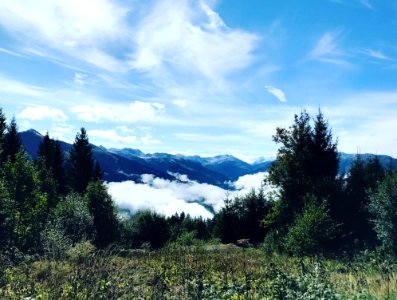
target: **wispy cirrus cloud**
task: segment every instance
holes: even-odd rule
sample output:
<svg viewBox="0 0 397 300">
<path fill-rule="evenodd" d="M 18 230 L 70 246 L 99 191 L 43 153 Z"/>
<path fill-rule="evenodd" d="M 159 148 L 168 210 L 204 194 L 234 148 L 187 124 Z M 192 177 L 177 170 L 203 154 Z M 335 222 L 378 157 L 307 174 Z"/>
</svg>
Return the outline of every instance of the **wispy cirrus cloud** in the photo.
<svg viewBox="0 0 397 300">
<path fill-rule="evenodd" d="M 58 53 L 81 60 L 108 70 L 114 71 L 123 69 L 122 64 L 115 59 L 106 49 L 106 44 L 116 40 L 121 40 L 128 29 L 123 21 L 129 10 L 108 0 L 88 0 L 83 2 L 75 0 L 49 1 L 51 0 L 25 2 L 5 0 L 0 2 L 0 25 L 4 27 L 23 44 L 27 44 L 45 55 L 50 57 Z"/>
<path fill-rule="evenodd" d="M 307 57 L 310 60 L 314 60 L 322 62 L 327 63 L 343 66 L 350 66 L 350 63 L 346 60 L 346 56 L 348 56 L 348 53 L 342 50 L 338 43 L 338 39 L 339 39 L 342 32 L 338 31 L 336 32 L 327 32 L 322 35 L 317 41 L 315 45 L 309 53 Z"/>
<path fill-rule="evenodd" d="M 359 49 L 357 52 L 359 53 L 375 59 L 382 60 L 391 60 L 390 57 L 386 56 L 382 51 L 370 49 L 368 48 L 362 48 L 364 49 Z"/>
<path fill-rule="evenodd" d="M 47 90 L 46 89 L 42 87 L 29 84 L 28 84 L 24 82 L 5 77 L 0 74 L 0 92 L 7 94 L 21 95 L 35 97 L 42 97 L 47 94 Z"/>
<path fill-rule="evenodd" d="M 252 63 L 254 58 L 252 52 L 259 37 L 254 34 L 244 31 L 227 27 L 217 13 L 202 1 L 193 2 L 185 0 L 164 0 L 157 2 L 149 14 L 137 25 L 134 37 L 136 48 L 131 58 L 130 65 L 133 69 L 144 70 L 154 77 L 166 78 L 165 74 L 172 77 L 182 79 L 177 75 L 201 76 L 209 79 L 216 84 L 222 84 L 224 77 L 235 71 L 246 67 Z"/>
<path fill-rule="evenodd" d="M 100 144 L 110 148 L 113 147 L 139 147 L 142 145 L 147 145 L 159 144 L 163 143 L 159 140 L 154 138 L 148 133 L 141 130 L 131 131 L 133 130 L 126 131 L 122 129 L 118 128 L 116 129 L 92 129 L 88 131 L 89 136 L 95 138 Z"/>
<path fill-rule="evenodd" d="M 268 92 L 275 96 L 280 102 L 287 102 L 287 99 L 285 93 L 280 89 L 272 86 L 266 85 L 265 88 Z"/>
<path fill-rule="evenodd" d="M 128 104 L 109 104 L 101 103 L 77 105 L 70 108 L 71 112 L 76 114 L 78 119 L 88 122 L 94 122 L 96 123 L 105 121 L 115 123 L 121 122 L 124 123 L 133 123 L 139 121 L 145 121 L 149 122 L 154 121 L 165 108 L 163 104 L 139 101 L 135 101 Z"/>
</svg>

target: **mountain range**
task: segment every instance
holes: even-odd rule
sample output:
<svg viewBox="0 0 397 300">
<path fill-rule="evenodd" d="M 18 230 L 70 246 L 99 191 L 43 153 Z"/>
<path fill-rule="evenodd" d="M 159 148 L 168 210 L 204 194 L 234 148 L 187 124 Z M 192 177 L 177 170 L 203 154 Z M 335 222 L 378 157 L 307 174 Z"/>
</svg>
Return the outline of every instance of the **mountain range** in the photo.
<svg viewBox="0 0 397 300">
<path fill-rule="evenodd" d="M 230 188 L 229 183 L 237 180 L 240 176 L 267 171 L 273 160 L 260 159 L 253 163 L 248 163 L 230 155 L 219 155 L 211 157 L 176 155 L 164 153 L 158 153 L 148 154 L 136 149 L 125 148 L 121 149 L 112 148 L 108 149 L 102 146 L 92 145 L 93 152 L 95 159 L 99 162 L 101 167 L 104 172 L 104 180 L 111 182 L 119 182 L 129 180 L 140 182 L 142 174 L 151 174 L 158 177 L 170 180 L 180 180 L 179 174 L 187 175 L 190 180 L 214 185 L 225 188 Z M 44 136 L 33 129 L 20 133 L 23 145 L 26 151 L 33 159 L 37 157 L 37 153 L 38 147 Z M 340 153 L 340 173 L 347 172 L 356 155 L 352 154 Z M 397 160 L 385 155 L 378 155 L 379 160 L 384 167 L 389 166 L 391 162 L 397 166 Z M 62 149 L 67 155 L 73 144 L 60 141 Z M 374 154 L 360 154 L 364 160 Z"/>
</svg>

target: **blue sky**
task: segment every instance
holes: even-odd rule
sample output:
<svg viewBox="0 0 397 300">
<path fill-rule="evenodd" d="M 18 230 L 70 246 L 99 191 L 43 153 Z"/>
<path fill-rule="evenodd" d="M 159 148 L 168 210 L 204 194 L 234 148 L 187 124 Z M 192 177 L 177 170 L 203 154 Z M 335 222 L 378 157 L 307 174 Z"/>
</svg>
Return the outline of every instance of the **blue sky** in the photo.
<svg viewBox="0 0 397 300">
<path fill-rule="evenodd" d="M 256 0 L 247 1 L 233 0 L 175 0 L 121 1 L 99 0 L 44 0 L 38 1 L 0 0 L 0 103 L 9 118 L 15 116 L 21 130 L 33 128 L 70 143 L 81 126 L 87 129 L 91 142 L 109 147 L 125 147 L 138 148 L 145 152 L 161 152 L 210 155 L 227 153 L 248 160 L 261 156 L 274 156 L 278 147 L 272 140 L 276 126 L 290 126 L 294 114 L 305 108 L 314 115 L 320 106 L 339 141 L 339 150 L 350 153 L 367 152 L 397 156 L 397 2 L 377 0 L 304 0 L 300 1 Z"/>
</svg>

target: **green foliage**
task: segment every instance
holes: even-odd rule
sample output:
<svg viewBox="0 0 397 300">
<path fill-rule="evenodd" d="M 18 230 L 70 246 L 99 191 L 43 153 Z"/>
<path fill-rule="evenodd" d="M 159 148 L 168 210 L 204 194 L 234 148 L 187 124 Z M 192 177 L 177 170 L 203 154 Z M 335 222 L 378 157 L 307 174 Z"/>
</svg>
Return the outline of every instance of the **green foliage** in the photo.
<svg viewBox="0 0 397 300">
<path fill-rule="evenodd" d="M 94 175 L 94 160 L 92 150 L 92 146 L 90 145 L 87 133 L 85 129 L 81 128 L 80 132 L 76 135 L 74 143 L 69 153 L 70 155 L 70 166 L 69 175 L 70 177 L 72 190 L 80 193 L 84 193 L 87 187 L 89 182 L 93 179 Z"/>
<path fill-rule="evenodd" d="M 38 150 L 38 161 L 42 169 L 45 167 L 46 170 L 50 175 L 55 184 L 56 192 L 60 195 L 64 195 L 66 192 L 66 179 L 65 172 L 64 157 L 62 149 L 59 141 L 56 141 L 50 138 L 48 133 L 47 133 L 40 144 Z"/>
<path fill-rule="evenodd" d="M 42 246 L 42 252 L 46 258 L 53 260 L 57 260 L 64 259 L 68 250 L 72 247 L 72 241 L 66 236 L 64 232 L 59 226 L 59 224 L 54 224 L 51 222 L 49 222 L 41 234 Z"/>
<path fill-rule="evenodd" d="M 7 127 L 7 132 L 5 136 L 4 149 L 3 148 L 4 153 L 4 157 L 5 161 L 9 159 L 14 163 L 16 159 L 16 155 L 21 151 L 22 147 L 22 143 L 19 135 L 17 123 L 16 125 L 15 117 L 14 119 L 13 117 L 10 123 Z"/>
<path fill-rule="evenodd" d="M 360 264 L 353 262 L 348 264 L 322 259 L 298 259 L 282 256 L 266 256 L 258 250 L 249 251 L 227 247 L 197 247 L 169 248 L 154 252 L 144 251 L 131 252 L 128 257 L 119 257 L 116 251 L 96 251 L 88 242 L 77 245 L 70 252 L 70 257 L 61 261 L 44 261 L 31 262 L 14 267 L 7 267 L 3 272 L 0 290 L 0 299 L 22 299 L 26 298 L 43 299 L 162 299 L 166 300 L 211 299 L 257 300 L 262 299 L 324 299 L 328 300 L 375 299 L 394 299 L 397 291 L 396 271 L 392 268 L 388 274 L 389 281 L 384 280 L 383 266 L 370 267 L 367 263 Z"/>
<path fill-rule="evenodd" d="M 149 244 L 152 249 L 156 249 L 160 248 L 165 245 L 168 240 L 170 236 L 169 227 L 166 219 L 164 216 L 152 211 L 138 211 L 132 218 L 128 220 L 123 222 L 122 227 L 122 237 L 123 243 L 131 247 L 140 248 L 144 243 Z"/>
<path fill-rule="evenodd" d="M 237 196 L 233 199 L 225 199 L 225 205 L 216 215 L 214 219 L 214 230 L 216 235 L 225 243 L 235 242 L 239 239 L 248 239 L 253 243 L 257 244 L 263 241 L 266 231 L 261 224 L 262 221 L 269 211 L 270 203 L 262 188 L 257 191 L 252 190 L 247 194 L 243 196 Z"/>
<path fill-rule="evenodd" d="M 377 157 L 370 158 L 369 160 L 365 161 L 358 155 L 351 166 L 349 172 L 344 189 L 345 198 L 344 196 L 343 206 L 339 211 L 338 220 L 344 224 L 344 230 L 347 238 L 351 241 L 357 240 L 368 246 L 374 246 L 375 242 L 375 233 L 370 220 L 372 217 L 368 210 L 369 198 L 370 192 L 382 181 L 385 176 L 385 171 L 382 167 Z"/>
<path fill-rule="evenodd" d="M 302 213 L 297 215 L 285 238 L 285 248 L 291 253 L 297 256 L 311 255 L 325 253 L 330 247 L 330 245 L 336 237 L 338 230 L 338 225 L 330 217 L 326 202 L 319 203 L 313 199 L 309 199 L 308 203 L 304 208 Z"/>
<path fill-rule="evenodd" d="M 269 169 L 269 181 L 280 188 L 280 202 L 270 215 L 270 219 L 265 220 L 268 226 L 282 228 L 289 224 L 293 221 L 295 214 L 302 212 L 305 202 L 305 198 L 307 194 L 311 194 L 320 199 L 327 199 L 332 205 L 338 187 L 336 178 L 339 161 L 336 144 L 332 140 L 332 135 L 327 123 L 324 119 L 321 112 L 316 116 L 313 129 L 310 123 L 310 117 L 308 113 L 304 111 L 299 115 L 295 115 L 294 122 L 289 129 L 281 128 L 277 128 L 276 133 L 273 137 L 274 141 L 281 144 L 277 156 L 277 161 Z"/>
<path fill-rule="evenodd" d="M 85 198 L 90 212 L 93 217 L 94 225 L 96 231 L 95 244 L 98 247 L 103 248 L 116 241 L 119 235 L 119 227 L 115 205 L 111 197 L 108 192 L 106 187 L 102 181 L 94 181 L 89 183 L 85 194 Z"/>
<path fill-rule="evenodd" d="M 54 230 L 58 231 L 57 235 L 66 238 L 73 245 L 86 240 L 91 240 L 95 238 L 95 234 L 94 219 L 89 210 L 88 204 L 85 198 L 78 194 L 73 193 L 68 195 L 63 199 L 61 200 L 53 211 L 51 222 L 47 226 L 47 230 Z"/>
<path fill-rule="evenodd" d="M 15 155 L 15 160 L 10 159 L 4 164 L 3 173 L 4 186 L 9 196 L 10 203 L 7 208 L 10 219 L 10 233 L 11 237 L 10 244 L 21 250 L 26 250 L 30 248 L 34 248 L 39 246 L 40 232 L 44 226 L 46 220 L 47 206 L 47 195 L 40 190 L 41 183 L 37 172 L 34 165 L 28 158 L 25 152 L 21 151 Z"/>
<path fill-rule="evenodd" d="M 13 216 L 11 215 L 13 204 L 13 202 L 9 194 L 3 179 L 0 179 L 0 251 L 8 247 L 12 237 L 12 229 L 13 231 L 12 224 Z"/>
<path fill-rule="evenodd" d="M 379 240 L 381 241 L 382 245 L 387 252 L 392 254 L 397 255 L 397 172 L 386 177 L 370 197 L 369 209 L 374 217 L 373 222 L 375 231 Z"/>
<path fill-rule="evenodd" d="M 5 135 L 7 127 L 6 120 L 6 118 L 3 112 L 2 108 L 0 108 L 0 164 L 1 164 L 6 161 L 5 152 L 4 154 L 5 144 Z"/>
</svg>

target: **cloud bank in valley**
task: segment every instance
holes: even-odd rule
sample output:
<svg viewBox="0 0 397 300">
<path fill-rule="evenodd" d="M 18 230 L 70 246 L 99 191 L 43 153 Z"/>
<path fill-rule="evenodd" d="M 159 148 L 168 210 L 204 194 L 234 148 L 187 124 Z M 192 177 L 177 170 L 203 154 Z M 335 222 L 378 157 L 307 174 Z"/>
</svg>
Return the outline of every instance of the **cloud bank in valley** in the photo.
<svg viewBox="0 0 397 300">
<path fill-rule="evenodd" d="M 223 205 L 223 202 L 226 197 L 232 197 L 236 195 L 244 195 L 253 188 L 260 188 L 267 173 L 262 172 L 255 174 L 242 176 L 237 181 L 229 183 L 231 187 L 236 190 L 231 191 L 212 185 L 189 180 L 186 175 L 179 175 L 178 181 L 173 181 L 157 178 L 152 175 L 147 174 L 142 176 L 142 183 L 136 183 L 132 181 L 118 182 L 112 182 L 108 183 L 109 192 L 112 196 L 119 208 L 128 210 L 133 213 L 139 210 L 148 209 L 155 210 L 168 216 L 178 213 L 184 212 L 189 214 L 194 217 L 200 217 L 209 218 L 213 217 L 213 211 L 218 212 Z"/>
</svg>

